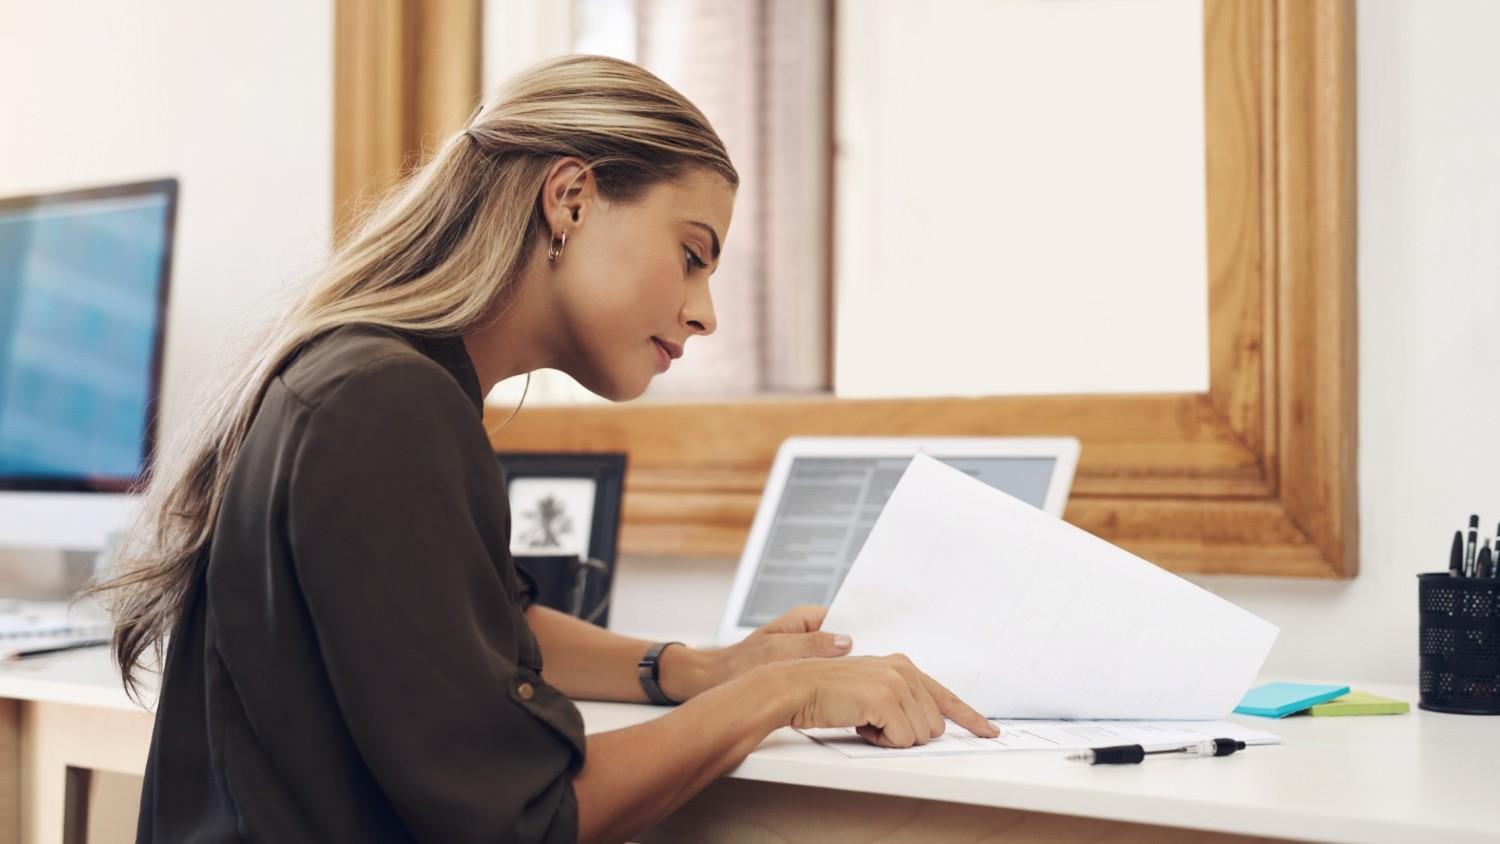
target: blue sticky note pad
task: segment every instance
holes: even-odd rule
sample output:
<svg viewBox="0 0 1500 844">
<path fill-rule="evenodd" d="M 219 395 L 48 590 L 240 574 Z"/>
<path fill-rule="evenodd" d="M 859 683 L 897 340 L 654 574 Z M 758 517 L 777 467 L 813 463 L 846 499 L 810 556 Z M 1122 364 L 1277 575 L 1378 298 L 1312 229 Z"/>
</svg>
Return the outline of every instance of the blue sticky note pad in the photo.
<svg viewBox="0 0 1500 844">
<path fill-rule="evenodd" d="M 1275 682 L 1251 689 L 1234 709 L 1236 713 L 1276 718 L 1280 718 L 1347 694 L 1351 691 L 1348 686 Z"/>
</svg>

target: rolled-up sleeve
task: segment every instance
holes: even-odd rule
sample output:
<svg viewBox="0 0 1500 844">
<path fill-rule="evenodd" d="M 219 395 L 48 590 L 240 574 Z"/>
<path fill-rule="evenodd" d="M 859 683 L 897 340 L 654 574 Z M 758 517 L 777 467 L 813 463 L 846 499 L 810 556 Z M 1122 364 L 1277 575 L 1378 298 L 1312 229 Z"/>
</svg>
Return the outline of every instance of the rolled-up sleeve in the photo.
<svg viewBox="0 0 1500 844">
<path fill-rule="evenodd" d="M 534 576 L 521 562 L 515 561 L 514 566 L 520 583 L 517 593 L 517 600 L 520 607 L 523 612 L 528 609 L 535 601 L 538 591 L 538 587 Z"/>
<path fill-rule="evenodd" d="M 533 638 L 521 613 L 533 592 L 518 576 L 508 552 L 508 510 L 500 473 L 474 407 L 448 374 L 428 361 L 401 357 L 369 363 L 331 391 L 311 413 L 294 458 L 286 519 L 291 556 L 336 699 L 363 760 L 415 835 L 426 841 L 574 841 L 577 836 L 577 807 L 571 779 L 584 761 L 582 722 L 572 702 L 543 680 Z"/>
</svg>

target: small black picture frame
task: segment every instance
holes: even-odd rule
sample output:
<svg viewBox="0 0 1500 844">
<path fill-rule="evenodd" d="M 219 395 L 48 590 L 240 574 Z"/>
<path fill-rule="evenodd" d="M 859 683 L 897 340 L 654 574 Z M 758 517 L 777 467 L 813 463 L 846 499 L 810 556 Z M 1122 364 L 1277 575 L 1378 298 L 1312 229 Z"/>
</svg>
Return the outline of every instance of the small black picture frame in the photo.
<svg viewBox="0 0 1500 844">
<path fill-rule="evenodd" d="M 530 571 L 538 586 L 537 603 L 581 616 L 601 626 L 607 626 L 609 596 L 615 568 L 627 455 L 623 453 L 573 453 L 497 452 L 496 457 L 502 471 L 511 510 L 511 550 L 519 565 Z M 578 559 L 597 561 L 581 569 Z"/>
</svg>

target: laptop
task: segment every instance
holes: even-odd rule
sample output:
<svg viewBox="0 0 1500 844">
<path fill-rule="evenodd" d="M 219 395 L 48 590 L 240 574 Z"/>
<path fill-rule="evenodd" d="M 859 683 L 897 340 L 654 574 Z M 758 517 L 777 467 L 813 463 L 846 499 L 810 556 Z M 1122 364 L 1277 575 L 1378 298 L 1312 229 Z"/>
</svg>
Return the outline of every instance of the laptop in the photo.
<svg viewBox="0 0 1500 844">
<path fill-rule="evenodd" d="M 718 637 L 721 644 L 732 644 L 798 604 L 830 604 L 905 468 L 915 454 L 924 453 L 1055 516 L 1061 518 L 1076 469 L 1080 446 L 1076 438 L 938 437 L 868 438 L 863 437 L 796 437 L 785 440 L 778 451 L 741 558 Z"/>
</svg>

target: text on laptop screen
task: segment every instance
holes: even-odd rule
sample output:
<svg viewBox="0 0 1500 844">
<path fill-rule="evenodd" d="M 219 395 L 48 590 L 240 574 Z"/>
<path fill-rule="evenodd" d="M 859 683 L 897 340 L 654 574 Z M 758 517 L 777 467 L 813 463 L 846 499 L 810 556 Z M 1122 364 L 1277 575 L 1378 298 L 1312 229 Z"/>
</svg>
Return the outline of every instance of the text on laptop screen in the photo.
<svg viewBox="0 0 1500 844">
<path fill-rule="evenodd" d="M 758 627 L 798 604 L 829 605 L 911 459 L 907 456 L 800 457 L 794 458 L 738 623 L 745 627 Z M 1043 508 L 1056 461 L 1050 457 L 935 457 L 942 462 L 1038 508 Z"/>
</svg>

